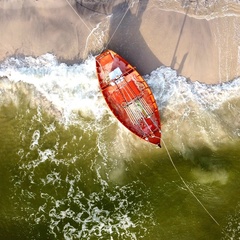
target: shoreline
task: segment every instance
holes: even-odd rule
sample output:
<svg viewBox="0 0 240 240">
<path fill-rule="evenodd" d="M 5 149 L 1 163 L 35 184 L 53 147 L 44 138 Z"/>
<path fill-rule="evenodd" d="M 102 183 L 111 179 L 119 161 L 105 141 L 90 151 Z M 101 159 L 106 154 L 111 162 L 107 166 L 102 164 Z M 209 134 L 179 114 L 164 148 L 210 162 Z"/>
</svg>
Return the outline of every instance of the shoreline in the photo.
<svg viewBox="0 0 240 240">
<path fill-rule="evenodd" d="M 124 0 L 120 0 L 98 4 L 90 1 L 88 7 L 94 11 L 82 7 L 80 3 L 73 0 L 70 3 L 81 17 L 77 16 L 65 0 L 56 2 L 52 0 L 48 1 L 44 0 L 33 2 L 29 0 L 19 5 L 20 1 L 16 0 L 9 2 L 5 0 L 0 3 L 0 30 L 3 34 L 0 40 L 0 61 L 12 56 L 16 57 L 20 55 L 37 57 L 50 52 L 55 55 L 59 61 L 69 64 L 79 63 L 86 59 L 89 54 L 97 54 L 104 45 L 110 40 L 108 47 L 117 52 L 137 68 L 141 75 L 148 74 L 162 65 L 168 66 L 177 71 L 177 73 L 193 81 L 203 82 L 209 84 L 215 84 L 230 81 L 240 76 L 240 3 L 225 4 L 225 8 L 221 5 L 215 5 L 197 12 L 194 4 L 185 6 L 169 2 L 165 3 L 154 0 L 144 1 L 129 7 Z M 206 19 L 209 14 L 218 16 L 211 19 Z M 234 16 L 228 16 L 234 12 Z M 130 10 L 126 12 L 128 6 Z"/>
</svg>

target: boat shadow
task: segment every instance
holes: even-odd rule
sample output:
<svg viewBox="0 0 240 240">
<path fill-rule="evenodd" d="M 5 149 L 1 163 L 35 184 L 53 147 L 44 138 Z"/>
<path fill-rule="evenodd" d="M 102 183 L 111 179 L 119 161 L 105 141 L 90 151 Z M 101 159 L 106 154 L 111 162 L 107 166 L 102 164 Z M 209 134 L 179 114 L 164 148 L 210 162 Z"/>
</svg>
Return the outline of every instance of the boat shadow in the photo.
<svg viewBox="0 0 240 240">
<path fill-rule="evenodd" d="M 140 30 L 143 20 L 143 14 L 147 9 L 148 1 L 140 1 L 134 4 L 130 1 L 121 0 L 111 1 L 100 1 L 102 2 L 78 0 L 75 6 L 78 13 L 88 26 L 91 30 L 92 29 L 109 17 L 109 27 L 105 33 L 105 42 L 102 43 L 102 46 L 99 46 L 98 50 L 88 49 L 88 53 L 92 53 L 93 55 L 97 55 L 104 49 L 111 49 L 119 54 L 131 64 L 136 67 L 140 74 L 147 74 L 162 65 L 161 61 L 156 56 L 153 51 L 149 47 L 149 45 L 144 38 Z M 98 40 L 93 38 L 95 42 Z M 79 49 L 80 53 L 83 49 Z"/>
<path fill-rule="evenodd" d="M 110 21 L 109 36 L 108 43 L 106 47 L 107 48 L 111 49 L 119 54 L 124 58 L 131 64 L 136 67 L 140 74 L 144 75 L 149 73 L 162 65 L 161 61 L 160 61 L 149 47 L 140 30 L 142 23 L 143 19 L 143 15 L 147 8 L 148 1 L 140 1 L 134 4 L 134 6 L 130 6 L 128 2 L 123 2 L 113 7 L 111 20 Z"/>
<path fill-rule="evenodd" d="M 149 39 L 153 39 L 155 43 L 160 45 L 163 40 L 162 37 L 161 31 L 158 27 L 159 25 L 154 22 L 154 26 L 148 26 L 154 28 L 154 32 L 145 31 L 148 28 L 146 19 L 149 13 L 144 16 L 144 13 L 151 9 L 151 3 L 148 1 L 140 1 L 134 4 L 130 1 L 123 0 L 107 1 L 109 0 L 95 1 L 75 0 L 75 8 L 81 19 L 80 23 L 83 27 L 84 34 L 78 32 L 78 44 L 79 48 L 78 53 L 78 60 L 83 61 L 89 54 L 96 55 L 100 54 L 103 49 L 110 49 L 118 53 L 137 69 L 141 75 L 148 74 L 159 67 L 163 65 L 169 66 L 180 74 L 184 68 L 185 63 L 189 56 L 189 52 L 185 52 L 180 60 L 178 52 L 183 33 L 187 20 L 188 13 L 191 2 L 186 3 L 182 3 L 186 10 L 184 18 L 179 30 L 179 33 L 175 47 L 173 50 L 173 54 L 170 58 L 169 64 L 161 62 L 161 59 L 164 59 L 163 55 L 163 49 L 154 45 Z M 106 25 L 100 27 L 104 36 L 104 41 L 100 40 L 101 43 L 99 44 L 96 30 L 100 22 Z M 110 19 L 108 27 L 106 24 L 106 18 Z M 91 35 L 91 41 L 89 41 L 89 36 Z M 162 17 L 160 14 L 160 20 Z"/>
<path fill-rule="evenodd" d="M 87 23 L 93 26 L 97 26 L 98 23 L 104 21 L 109 16 L 109 26 L 104 47 L 103 45 L 101 50 L 97 50 L 88 49 L 88 54 L 98 55 L 104 49 L 110 49 L 117 53 L 129 62 L 132 66 L 136 67 L 137 71 L 142 75 L 150 74 L 154 70 L 163 65 L 160 60 L 150 48 L 151 44 L 145 38 L 141 31 L 143 27 L 147 28 L 144 18 L 144 14 L 148 9 L 149 1 L 140 1 L 132 5 L 131 1 L 119 0 L 114 1 L 92 2 L 86 2 L 83 0 L 77 1 L 76 6 L 78 13 Z M 155 33 L 151 32 L 149 38 L 154 37 Z"/>
</svg>

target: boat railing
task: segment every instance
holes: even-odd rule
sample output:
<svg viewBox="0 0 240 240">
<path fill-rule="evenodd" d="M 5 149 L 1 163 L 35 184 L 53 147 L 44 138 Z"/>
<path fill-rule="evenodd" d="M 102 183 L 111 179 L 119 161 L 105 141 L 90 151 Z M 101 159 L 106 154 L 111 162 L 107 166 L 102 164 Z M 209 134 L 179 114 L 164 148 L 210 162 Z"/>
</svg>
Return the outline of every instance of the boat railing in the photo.
<svg viewBox="0 0 240 240">
<path fill-rule="evenodd" d="M 100 55 L 98 56 L 98 60 L 100 60 L 106 56 L 109 55 L 111 55 L 112 58 L 114 58 L 113 54 L 109 51 L 106 51 L 104 52 Z"/>
</svg>

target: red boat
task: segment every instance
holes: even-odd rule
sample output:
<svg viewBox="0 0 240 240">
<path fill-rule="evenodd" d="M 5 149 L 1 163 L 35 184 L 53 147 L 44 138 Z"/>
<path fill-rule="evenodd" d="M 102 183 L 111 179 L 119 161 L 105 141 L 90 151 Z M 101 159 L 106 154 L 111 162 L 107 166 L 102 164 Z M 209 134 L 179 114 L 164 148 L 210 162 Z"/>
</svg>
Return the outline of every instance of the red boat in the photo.
<svg viewBox="0 0 240 240">
<path fill-rule="evenodd" d="M 96 57 L 96 69 L 99 82 L 102 93 L 109 107 L 118 120 L 133 133 L 143 139 L 151 143 L 161 146 L 161 128 L 159 112 L 155 99 L 148 85 L 139 73 L 123 58 L 111 50 L 107 50 Z"/>
</svg>

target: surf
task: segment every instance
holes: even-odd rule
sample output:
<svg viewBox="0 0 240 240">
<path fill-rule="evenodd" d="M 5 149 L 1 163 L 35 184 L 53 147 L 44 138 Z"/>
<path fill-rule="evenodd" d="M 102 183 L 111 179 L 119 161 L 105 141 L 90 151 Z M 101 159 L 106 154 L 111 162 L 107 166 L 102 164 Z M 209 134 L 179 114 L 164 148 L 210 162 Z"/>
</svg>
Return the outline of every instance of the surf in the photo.
<svg viewBox="0 0 240 240">
<path fill-rule="evenodd" d="M 155 164 L 161 164 L 157 171 L 162 177 L 157 177 L 160 185 L 167 186 L 166 180 L 169 176 L 164 175 L 163 169 L 171 169 L 166 160 L 167 154 L 163 152 L 159 163 L 159 149 L 144 143 L 126 130 L 114 117 L 109 111 L 99 89 L 95 69 L 95 59 L 91 55 L 84 63 L 69 65 L 57 61 L 55 55 L 47 54 L 37 58 L 31 57 L 9 58 L 0 65 L 1 87 L 1 114 L 11 120 L 7 125 L 19 118 L 19 131 L 10 134 L 19 136 L 24 147 L 20 148 L 14 141 L 12 147 L 19 157 L 19 161 L 16 165 L 19 174 L 13 176 L 13 188 L 16 204 L 21 204 L 18 195 L 28 202 L 34 202 L 32 211 L 23 213 L 23 220 L 27 215 L 29 221 L 36 224 L 43 223 L 47 218 L 49 223 L 49 233 L 60 237 L 63 230 L 65 238 L 81 236 L 89 237 L 94 235 L 109 236 L 123 236 L 127 238 L 137 239 L 138 233 L 134 233 L 134 225 L 141 231 L 148 224 L 156 224 L 152 208 L 150 212 L 143 207 L 153 192 L 160 190 L 147 189 L 142 180 L 137 177 L 139 172 L 144 175 L 148 168 L 156 177 Z M 201 171 L 197 168 L 191 175 L 200 183 L 206 181 L 224 186 L 228 186 L 229 174 L 208 158 L 208 164 L 204 165 L 204 155 L 208 152 L 218 152 L 225 148 L 229 148 L 239 142 L 239 100 L 238 93 L 240 86 L 239 78 L 227 83 L 218 85 L 207 85 L 196 82 L 191 82 L 168 67 L 160 67 L 144 77 L 146 81 L 152 90 L 162 115 L 164 139 L 173 157 L 180 172 L 187 175 L 186 168 L 193 162 L 200 167 Z M 107 203 L 113 201 L 118 207 L 116 213 L 106 204 L 100 209 L 99 205 L 102 201 Z M 133 211 L 128 203 L 133 199 L 141 205 Z M 43 190 L 41 196 L 33 190 L 33 186 L 40 186 Z M 93 228 L 88 227 L 84 230 L 73 225 L 88 226 L 88 222 L 92 222 Z M 203 198 L 209 198 L 213 189 L 209 188 L 206 194 L 202 194 Z M 178 164 L 181 156 L 188 161 L 186 167 L 184 163 Z M 201 187 L 197 185 L 192 186 L 194 192 L 201 191 Z M 67 203 L 80 205 L 76 208 L 68 207 Z M 185 194 L 181 186 L 178 198 Z M 45 201 L 39 204 L 32 199 L 41 199 Z M 59 192 L 49 192 L 54 186 Z M 173 181 L 170 188 L 178 188 Z M 68 222 L 68 218 L 73 219 L 74 225 Z M 64 226 L 59 225 L 59 221 L 64 221 Z M 30 183 L 22 192 L 26 182 Z M 94 219 L 101 219 L 99 225 Z M 141 199 L 146 192 L 143 203 Z M 207 176 L 204 171 L 210 171 Z M 132 217 L 135 213 L 138 218 Z M 83 212 L 81 216 L 76 213 Z M 120 221 L 123 216 L 124 222 Z"/>
<path fill-rule="evenodd" d="M 239 119 L 240 110 L 238 93 L 240 86 L 240 77 L 232 81 L 216 85 L 208 85 L 197 82 L 191 82 L 182 76 L 178 76 L 175 71 L 167 67 L 160 67 L 148 75 L 144 76 L 155 97 L 160 111 L 163 112 L 163 123 L 166 141 L 170 140 L 169 145 L 182 152 L 202 146 L 206 146 L 212 149 L 217 149 L 220 145 L 230 143 L 238 140 L 240 135 L 240 123 Z M 92 55 L 82 64 L 67 65 L 63 63 L 59 63 L 54 55 L 50 54 L 46 54 L 36 58 L 32 57 L 12 58 L 7 59 L 2 63 L 0 68 L 1 84 L 2 98 L 2 102 L 12 101 L 17 106 L 19 99 L 10 92 L 17 92 L 22 86 L 22 91 L 29 91 L 27 94 L 31 92 L 31 101 L 38 105 L 41 98 L 43 104 L 48 109 L 51 105 L 54 110 L 58 119 L 66 123 L 77 120 L 80 115 L 83 118 L 99 121 L 107 116 L 116 123 L 112 115 L 108 113 L 108 109 L 99 89 L 95 71 L 95 61 Z"/>
</svg>

